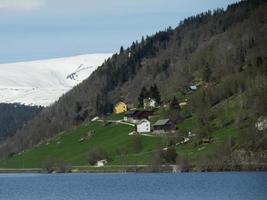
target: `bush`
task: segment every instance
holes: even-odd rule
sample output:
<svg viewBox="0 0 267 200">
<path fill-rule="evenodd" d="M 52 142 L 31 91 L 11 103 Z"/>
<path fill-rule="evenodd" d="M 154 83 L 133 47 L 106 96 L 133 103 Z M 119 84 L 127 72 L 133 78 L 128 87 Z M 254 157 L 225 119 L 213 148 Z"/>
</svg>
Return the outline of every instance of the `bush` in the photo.
<svg viewBox="0 0 267 200">
<path fill-rule="evenodd" d="M 56 172 L 60 173 L 64 173 L 71 172 L 72 166 L 68 163 L 63 160 L 58 160 L 51 158 L 46 159 L 43 163 L 43 170 L 48 173 Z"/>
<path fill-rule="evenodd" d="M 52 173 L 55 169 L 55 163 L 54 159 L 50 158 L 47 158 L 43 163 L 42 167 L 44 171 L 48 173 Z"/>
<path fill-rule="evenodd" d="M 88 153 L 88 161 L 90 165 L 94 165 L 98 162 L 96 161 L 102 160 L 106 158 L 106 153 L 100 148 L 97 147 L 90 149 Z"/>
<path fill-rule="evenodd" d="M 190 166 L 189 159 L 185 156 L 177 156 L 176 160 L 176 164 L 179 165 L 181 172 L 188 172 L 190 168 Z"/>
<path fill-rule="evenodd" d="M 176 161 L 177 153 L 175 147 L 171 147 L 169 148 L 165 151 L 163 152 L 163 156 L 164 160 L 168 163 L 170 163 L 174 164 Z"/>
<path fill-rule="evenodd" d="M 61 173 L 66 173 L 71 172 L 72 168 L 72 166 L 68 163 L 63 160 L 58 160 L 55 165 L 56 165 L 56 172 Z"/>
<path fill-rule="evenodd" d="M 162 169 L 162 163 L 163 159 L 162 150 L 158 149 L 151 155 L 151 171 L 154 172 L 160 172 Z"/>
</svg>

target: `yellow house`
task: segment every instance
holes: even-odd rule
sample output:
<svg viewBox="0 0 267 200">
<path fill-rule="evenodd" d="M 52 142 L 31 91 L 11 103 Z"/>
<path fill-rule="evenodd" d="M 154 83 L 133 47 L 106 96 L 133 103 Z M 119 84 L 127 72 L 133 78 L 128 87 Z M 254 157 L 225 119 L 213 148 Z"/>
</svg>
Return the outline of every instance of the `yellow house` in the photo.
<svg viewBox="0 0 267 200">
<path fill-rule="evenodd" d="M 127 105 L 123 102 L 119 102 L 115 105 L 114 109 L 114 113 L 119 114 L 119 113 L 123 113 L 123 112 L 127 111 Z"/>
</svg>

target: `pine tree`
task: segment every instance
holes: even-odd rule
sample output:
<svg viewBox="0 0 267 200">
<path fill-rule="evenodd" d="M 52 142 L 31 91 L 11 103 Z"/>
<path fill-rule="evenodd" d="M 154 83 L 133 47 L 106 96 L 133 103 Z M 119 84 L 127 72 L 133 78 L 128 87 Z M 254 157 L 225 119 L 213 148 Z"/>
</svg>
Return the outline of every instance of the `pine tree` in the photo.
<svg viewBox="0 0 267 200">
<path fill-rule="evenodd" d="M 150 87 L 150 97 L 154 99 L 155 99 L 156 102 L 159 106 L 161 103 L 161 98 L 160 93 L 156 84 L 154 84 L 154 85 Z"/>
<path fill-rule="evenodd" d="M 139 107 L 143 107 L 144 105 L 143 101 L 145 101 L 143 100 L 149 96 L 149 92 L 147 90 L 145 86 L 142 88 L 142 89 L 140 94 L 138 98 L 139 103 Z"/>
<path fill-rule="evenodd" d="M 203 80 L 207 82 L 211 81 L 210 80 L 210 79 L 212 72 L 209 66 L 207 65 L 206 65 L 203 70 Z"/>
<path fill-rule="evenodd" d="M 96 109 L 98 116 L 100 113 L 101 115 L 103 111 L 102 106 L 102 100 L 99 94 L 98 94 L 96 98 Z"/>
<path fill-rule="evenodd" d="M 124 49 L 122 45 L 120 49 L 120 53 L 121 55 L 124 51 Z"/>
<path fill-rule="evenodd" d="M 82 106 L 80 102 L 76 102 L 75 105 L 75 109 L 76 113 L 78 113 L 82 110 Z"/>
<path fill-rule="evenodd" d="M 176 97 L 174 96 L 171 102 L 170 107 L 171 109 L 176 110 L 180 110 L 181 108 L 178 101 Z"/>
</svg>

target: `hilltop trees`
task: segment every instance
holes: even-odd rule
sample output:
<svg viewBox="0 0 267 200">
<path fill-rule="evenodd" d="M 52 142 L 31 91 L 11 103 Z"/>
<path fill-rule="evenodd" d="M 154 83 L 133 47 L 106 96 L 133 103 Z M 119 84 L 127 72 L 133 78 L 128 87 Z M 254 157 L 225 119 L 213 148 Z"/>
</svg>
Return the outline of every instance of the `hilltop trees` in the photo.
<svg viewBox="0 0 267 200">
<path fill-rule="evenodd" d="M 121 55 L 124 51 L 124 49 L 122 45 L 120 49 L 120 53 Z"/>
</svg>

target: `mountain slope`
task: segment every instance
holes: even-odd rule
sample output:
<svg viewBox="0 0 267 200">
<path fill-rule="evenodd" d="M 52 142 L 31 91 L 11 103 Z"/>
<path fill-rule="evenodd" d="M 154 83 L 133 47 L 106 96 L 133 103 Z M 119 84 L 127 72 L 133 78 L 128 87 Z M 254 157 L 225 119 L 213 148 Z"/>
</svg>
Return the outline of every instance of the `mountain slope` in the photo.
<svg viewBox="0 0 267 200">
<path fill-rule="evenodd" d="M 186 91 L 190 85 L 201 83 L 204 88 L 192 98 L 198 100 L 192 103 L 193 107 L 190 115 L 195 115 L 203 126 L 198 129 L 199 135 L 209 132 L 211 127 L 205 125 L 207 121 L 213 120 L 213 115 L 206 115 L 208 108 L 226 100 L 233 95 L 253 91 L 258 93 L 251 98 L 252 102 L 246 105 L 247 99 L 242 99 L 237 103 L 244 106 L 241 111 L 250 109 L 255 110 L 255 105 L 259 105 L 257 113 L 251 111 L 248 116 L 237 120 L 243 126 L 253 114 L 255 118 L 251 121 L 249 125 L 255 129 L 255 119 L 260 116 L 267 113 L 261 95 L 264 90 L 267 48 L 266 50 L 267 32 L 267 6 L 265 0 L 250 0 L 237 3 L 228 7 L 226 11 L 219 9 L 211 13 L 210 11 L 184 20 L 176 29 L 169 28 L 145 39 L 138 43 L 134 42 L 132 46 L 111 57 L 87 79 L 64 95 L 53 105 L 46 109 L 13 137 L 0 147 L 0 157 L 4 157 L 34 146 L 40 142 L 87 120 L 96 115 L 101 115 L 112 111 L 112 107 L 119 99 L 132 103 L 137 103 L 138 96 L 143 86 L 149 87 L 155 83 L 159 87 L 162 97 L 163 103 L 169 102 L 176 93 Z M 218 122 L 225 125 L 231 122 Z M 257 81 L 258 85 L 252 84 Z"/>
<path fill-rule="evenodd" d="M 13 136 L 17 130 L 21 128 L 30 120 L 37 116 L 43 108 L 39 106 L 29 106 L 18 104 L 12 104 L 0 103 L 0 141 L 5 139 L 5 138 Z"/>
<path fill-rule="evenodd" d="M 92 72 L 96 70 L 98 66 L 102 64 L 104 60 L 111 56 L 111 54 L 91 54 L 87 55 L 84 55 L 72 57 L 36 61 L 4 64 L 0 64 L 0 102 L 5 103 L 20 103 L 28 105 L 36 105 L 47 106 L 55 102 L 60 96 L 68 91 L 76 85 L 80 83 L 85 79 L 89 77 Z"/>
</svg>

